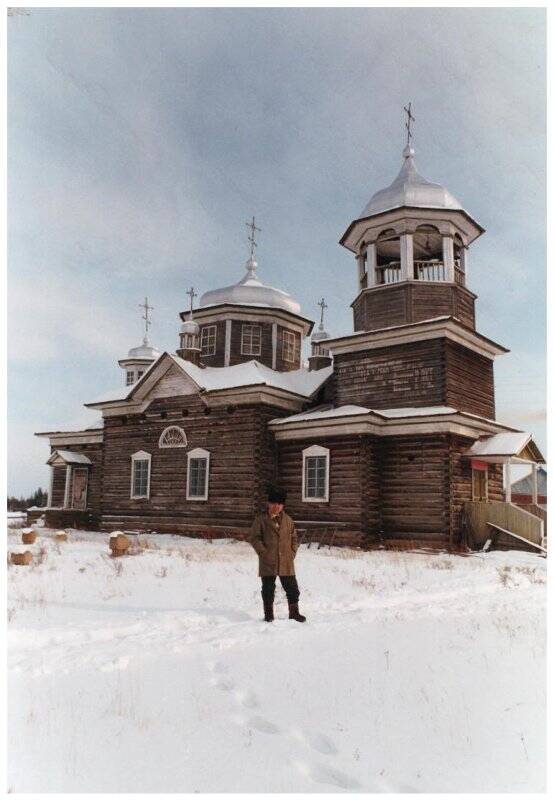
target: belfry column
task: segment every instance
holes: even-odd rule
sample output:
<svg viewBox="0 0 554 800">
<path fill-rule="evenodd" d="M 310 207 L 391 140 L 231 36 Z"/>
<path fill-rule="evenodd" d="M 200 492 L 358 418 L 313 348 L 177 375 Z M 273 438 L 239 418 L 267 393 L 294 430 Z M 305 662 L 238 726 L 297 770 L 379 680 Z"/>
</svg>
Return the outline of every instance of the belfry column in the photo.
<svg viewBox="0 0 554 800">
<path fill-rule="evenodd" d="M 454 264 L 454 256 L 453 239 L 449 236 L 443 236 L 443 261 L 445 268 L 445 277 L 446 281 L 454 283 L 455 279 Z"/>
<path fill-rule="evenodd" d="M 414 281 L 414 275 L 413 242 L 413 234 L 409 233 L 401 234 L 400 241 L 400 251 L 401 273 L 401 281 Z"/>
<path fill-rule="evenodd" d="M 374 243 L 367 246 L 366 259 L 367 285 L 368 288 L 372 287 L 376 285 L 376 273 L 377 259 L 376 244 Z"/>
<path fill-rule="evenodd" d="M 359 292 L 364 288 L 364 279 L 366 276 L 366 256 L 362 253 L 358 255 L 357 254 L 356 259 L 358 267 L 358 280 Z"/>
</svg>

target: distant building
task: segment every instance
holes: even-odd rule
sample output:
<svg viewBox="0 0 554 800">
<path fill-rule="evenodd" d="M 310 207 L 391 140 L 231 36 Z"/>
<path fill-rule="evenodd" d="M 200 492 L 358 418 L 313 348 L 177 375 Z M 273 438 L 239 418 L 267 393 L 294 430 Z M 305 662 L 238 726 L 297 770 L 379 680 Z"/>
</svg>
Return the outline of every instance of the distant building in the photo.
<svg viewBox="0 0 554 800">
<path fill-rule="evenodd" d="M 288 491 L 287 507 L 299 524 L 337 527 L 336 541 L 353 544 L 405 539 L 455 547 L 463 541 L 463 507 L 468 501 L 503 501 L 503 467 L 509 476 L 510 463 L 545 463 L 530 434 L 496 422 L 493 360 L 508 350 L 476 331 L 475 295 L 467 286 L 469 246 L 485 231 L 447 189 L 420 176 L 411 145 L 403 150 L 402 169 L 390 186 L 375 193 L 358 217 L 349 224 L 339 243 L 354 255 L 357 266 L 357 293 L 352 303 L 354 332 L 330 338 L 321 322 L 311 339 L 309 367 L 302 366 L 301 350 L 314 325 L 290 294 L 262 283 L 254 255 L 256 226 L 252 220 L 251 253 L 240 282 L 205 292 L 197 308 L 180 312 L 179 349 L 159 354 L 146 340 L 118 362 L 124 373 L 121 387 L 84 405 L 102 412 L 100 426 L 78 431 L 62 430 L 37 433 L 49 439 L 51 476 L 48 524 L 180 533 L 201 536 L 226 535 L 245 537 L 254 515 L 264 504 L 268 482 L 277 482 Z"/>
<path fill-rule="evenodd" d="M 533 472 L 514 482 L 511 487 L 511 502 L 521 505 L 532 504 L 534 487 L 533 480 Z M 538 505 L 543 506 L 546 510 L 547 504 L 547 471 L 540 465 L 537 469 L 537 474 L 536 478 L 537 484 L 537 497 Z"/>
</svg>

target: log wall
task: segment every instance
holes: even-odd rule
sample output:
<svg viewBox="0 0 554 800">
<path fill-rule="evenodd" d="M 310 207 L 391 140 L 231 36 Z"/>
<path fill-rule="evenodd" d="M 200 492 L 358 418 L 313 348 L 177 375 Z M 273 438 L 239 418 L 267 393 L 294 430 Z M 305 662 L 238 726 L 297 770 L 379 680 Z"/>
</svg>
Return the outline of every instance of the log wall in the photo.
<svg viewBox="0 0 554 800">
<path fill-rule="evenodd" d="M 445 403 L 458 409 L 491 419 L 495 419 L 495 407 L 493 361 L 461 345 L 451 341 L 444 340 L 445 356 L 446 390 Z"/>
<path fill-rule="evenodd" d="M 355 404 L 377 409 L 382 408 L 398 408 L 416 406 L 443 405 L 446 393 L 444 350 L 443 339 L 431 339 L 427 341 L 335 355 L 333 381 L 336 405 Z"/>
<path fill-rule="evenodd" d="M 200 342 L 201 340 L 202 328 L 216 325 L 216 335 L 215 352 L 213 355 L 207 356 L 201 355 L 201 362 L 207 366 L 222 367 L 224 366 L 225 351 L 225 334 L 226 328 L 225 321 L 223 320 L 215 323 L 209 323 L 205 325 L 200 325 Z"/>
<path fill-rule="evenodd" d="M 375 330 L 392 326 L 421 321 L 444 315 L 457 317 L 463 324 L 473 329 L 475 328 L 475 295 L 464 287 L 453 284 L 414 281 L 397 285 L 391 284 L 382 288 L 364 290 L 352 303 L 355 331 Z"/>
<path fill-rule="evenodd" d="M 208 409 L 197 394 L 181 397 L 155 399 L 142 415 L 130 415 L 126 418 L 107 418 L 105 427 L 104 484 L 102 503 L 102 522 L 104 527 L 125 526 L 138 529 L 179 531 L 178 529 L 241 528 L 249 527 L 253 516 L 265 496 L 266 484 L 274 475 L 274 445 L 267 430 L 267 420 L 286 414 L 283 410 L 257 406 L 243 406 Z M 210 465 L 208 501 L 186 500 L 187 472 L 187 452 L 198 447 L 210 451 Z M 131 499 L 131 455 L 140 450 L 151 454 L 150 498 Z M 164 428 L 173 424 L 183 427 L 188 441 L 186 448 L 159 448 L 158 441 Z"/>
</svg>

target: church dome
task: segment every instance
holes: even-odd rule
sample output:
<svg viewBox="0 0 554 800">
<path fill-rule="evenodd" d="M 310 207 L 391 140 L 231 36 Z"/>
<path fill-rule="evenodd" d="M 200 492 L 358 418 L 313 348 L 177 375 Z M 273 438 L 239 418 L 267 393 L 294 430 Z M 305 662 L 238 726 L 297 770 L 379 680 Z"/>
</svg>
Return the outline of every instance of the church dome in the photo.
<svg viewBox="0 0 554 800">
<path fill-rule="evenodd" d="M 150 359 L 154 360 L 158 358 L 161 354 L 155 347 L 150 346 L 146 341 L 140 346 L 129 349 L 127 359 Z"/>
<path fill-rule="evenodd" d="M 445 188 L 439 184 L 430 182 L 419 174 L 414 159 L 415 150 L 408 145 L 403 152 L 404 162 L 399 173 L 393 182 L 387 187 L 375 193 L 361 213 L 360 218 L 368 217 L 389 210 L 405 206 L 423 208 L 464 210 L 458 200 Z"/>
<path fill-rule="evenodd" d="M 189 320 L 184 322 L 181 326 L 180 333 L 183 334 L 189 334 L 195 336 L 199 335 L 200 329 L 199 325 L 193 320 Z"/>
<path fill-rule="evenodd" d="M 246 274 L 238 283 L 206 292 L 200 298 L 200 307 L 211 306 L 226 303 L 283 309 L 294 314 L 300 314 L 300 304 L 284 291 L 264 284 L 257 275 L 257 262 L 251 257 L 246 264 Z"/>
</svg>

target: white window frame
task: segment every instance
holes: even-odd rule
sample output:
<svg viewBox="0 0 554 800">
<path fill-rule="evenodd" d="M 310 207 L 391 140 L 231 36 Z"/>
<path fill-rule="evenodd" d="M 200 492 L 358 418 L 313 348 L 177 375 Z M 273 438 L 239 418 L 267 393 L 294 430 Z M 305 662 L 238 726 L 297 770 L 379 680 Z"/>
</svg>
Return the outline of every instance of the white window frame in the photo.
<svg viewBox="0 0 554 800">
<path fill-rule="evenodd" d="M 257 324 L 243 323 L 241 330 L 241 354 L 246 355 L 261 355 L 262 337 L 262 330 L 261 325 Z M 258 333 L 257 335 L 259 342 L 258 349 L 256 350 L 253 343 L 254 337 L 254 329 L 257 329 Z M 249 344 L 244 340 L 246 339 L 245 334 L 248 329 L 248 336 L 250 340 Z"/>
<path fill-rule="evenodd" d="M 187 453 L 187 474 L 186 499 L 192 501 L 207 501 L 209 492 L 210 462 L 210 452 L 202 448 L 195 448 Z M 206 459 L 206 472 L 205 491 L 203 495 L 191 495 L 190 492 L 191 481 L 190 477 L 191 473 L 191 463 L 192 459 Z"/>
<path fill-rule="evenodd" d="M 158 447 L 162 449 L 182 448 L 187 446 L 187 437 L 183 429 L 176 425 L 168 425 L 162 432 L 159 438 L 158 443 Z M 169 430 L 176 430 L 180 433 L 184 440 L 180 443 L 172 444 L 164 443 L 163 440 Z"/>
<path fill-rule="evenodd" d="M 151 468 L 151 461 L 152 457 L 151 454 L 144 451 L 138 451 L 131 455 L 131 478 L 130 495 L 131 499 L 150 499 Z M 135 462 L 138 461 L 148 461 L 147 493 L 144 495 L 138 495 L 134 493 L 134 476 Z"/>
<path fill-rule="evenodd" d="M 286 361 L 290 363 L 296 363 L 298 360 L 300 352 L 299 336 L 295 332 L 288 330 L 283 330 L 282 337 L 282 355 L 283 361 Z M 292 351 L 292 357 L 289 356 Z"/>
<path fill-rule="evenodd" d="M 312 445 L 302 451 L 302 502 L 317 503 L 325 503 L 329 502 L 329 487 L 330 465 L 330 449 L 317 445 Z M 326 457 L 326 463 L 325 488 L 325 493 L 324 497 L 310 497 L 306 495 L 306 462 L 309 457 Z"/>
<path fill-rule="evenodd" d="M 126 373 L 126 386 L 129 386 L 134 384 L 135 380 L 135 374 L 134 370 L 127 370 Z"/>
<path fill-rule="evenodd" d="M 206 325 L 201 328 L 200 340 L 201 356 L 210 356 L 215 355 L 216 351 L 217 333 L 217 325 Z M 207 340 L 205 344 L 205 340 Z"/>
</svg>

